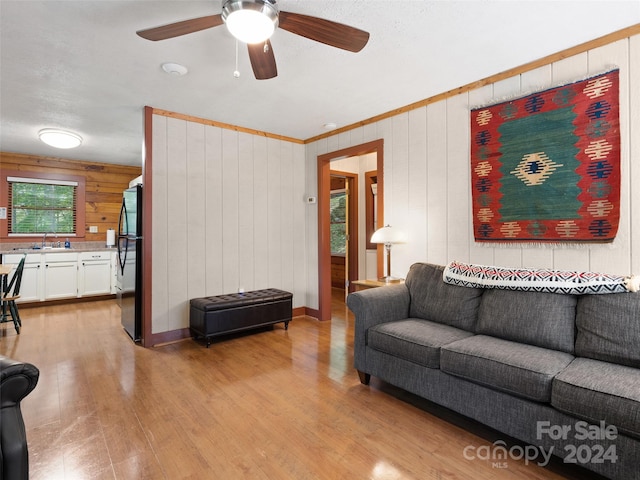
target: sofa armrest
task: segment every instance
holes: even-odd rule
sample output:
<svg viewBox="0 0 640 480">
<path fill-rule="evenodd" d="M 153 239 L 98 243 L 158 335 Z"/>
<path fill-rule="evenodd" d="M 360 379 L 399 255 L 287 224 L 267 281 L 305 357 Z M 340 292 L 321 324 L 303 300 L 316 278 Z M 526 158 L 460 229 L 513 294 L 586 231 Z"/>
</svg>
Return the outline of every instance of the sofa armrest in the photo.
<svg viewBox="0 0 640 480">
<path fill-rule="evenodd" d="M 2 388 L 0 390 L 0 407 L 4 408 L 18 403 L 34 389 L 39 379 L 39 371 L 34 365 L 17 361 L 0 355 L 0 384 Z"/>
<path fill-rule="evenodd" d="M 409 290 L 404 283 L 365 290 L 350 294 L 347 299 L 348 306 L 355 316 L 354 339 L 354 362 L 355 368 L 362 372 L 366 372 L 366 358 L 367 330 L 374 325 L 408 318 L 410 302 Z"/>
<path fill-rule="evenodd" d="M 39 370 L 32 364 L 24 363 L 0 356 L 0 477 L 19 480 L 28 479 L 29 474 L 27 441 L 24 423 L 19 403 L 36 387 L 39 377 Z"/>
<path fill-rule="evenodd" d="M 356 328 L 359 328 L 363 332 L 372 326 L 382 323 L 408 318 L 410 299 L 408 288 L 403 284 L 382 287 L 369 289 L 349 294 L 347 301 L 347 305 L 354 314 L 356 318 Z"/>
</svg>

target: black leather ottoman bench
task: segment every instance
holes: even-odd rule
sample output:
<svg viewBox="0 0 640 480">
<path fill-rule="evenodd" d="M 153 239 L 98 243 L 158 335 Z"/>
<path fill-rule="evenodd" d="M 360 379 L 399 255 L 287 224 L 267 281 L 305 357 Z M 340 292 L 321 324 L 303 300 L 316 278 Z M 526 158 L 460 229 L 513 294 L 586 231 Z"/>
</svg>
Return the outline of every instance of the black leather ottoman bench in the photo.
<svg viewBox="0 0 640 480">
<path fill-rule="evenodd" d="M 265 289 L 253 291 L 190 299 L 190 331 L 194 339 L 204 338 L 208 349 L 213 337 L 274 324 L 284 322 L 286 331 L 292 316 L 292 293 L 276 289 Z"/>
</svg>

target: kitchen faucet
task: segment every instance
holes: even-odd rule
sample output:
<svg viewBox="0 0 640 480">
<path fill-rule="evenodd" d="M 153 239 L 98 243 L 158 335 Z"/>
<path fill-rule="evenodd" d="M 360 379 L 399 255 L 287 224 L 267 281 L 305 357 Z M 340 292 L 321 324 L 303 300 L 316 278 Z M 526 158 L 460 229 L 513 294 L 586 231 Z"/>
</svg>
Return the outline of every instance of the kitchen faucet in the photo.
<svg viewBox="0 0 640 480">
<path fill-rule="evenodd" d="M 42 248 L 43 250 L 46 246 L 46 239 L 48 234 L 46 231 L 43 236 L 42 243 Z M 57 233 L 53 232 L 51 232 L 56 237 L 57 239 Z"/>
</svg>

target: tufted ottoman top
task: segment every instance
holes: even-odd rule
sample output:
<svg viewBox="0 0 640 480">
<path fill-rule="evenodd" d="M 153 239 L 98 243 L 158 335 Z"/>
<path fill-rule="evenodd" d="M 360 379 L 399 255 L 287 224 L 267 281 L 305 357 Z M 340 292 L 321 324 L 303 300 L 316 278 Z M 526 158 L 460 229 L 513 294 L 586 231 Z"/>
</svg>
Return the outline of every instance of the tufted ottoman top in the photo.
<svg viewBox="0 0 640 480">
<path fill-rule="evenodd" d="M 292 293 L 277 289 L 270 288 L 268 289 L 258 290 L 241 293 L 225 294 L 216 296 L 197 298 L 190 300 L 191 307 L 196 308 L 205 312 L 210 311 L 222 310 L 244 306 L 248 306 L 265 303 L 278 301 L 289 300 L 292 298 Z"/>
</svg>

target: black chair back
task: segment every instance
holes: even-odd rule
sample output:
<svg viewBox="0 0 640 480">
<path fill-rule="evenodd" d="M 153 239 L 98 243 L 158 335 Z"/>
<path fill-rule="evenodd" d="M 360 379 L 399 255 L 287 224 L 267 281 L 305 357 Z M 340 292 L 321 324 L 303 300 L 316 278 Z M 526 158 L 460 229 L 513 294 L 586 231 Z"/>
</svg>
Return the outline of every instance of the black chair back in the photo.
<svg viewBox="0 0 640 480">
<path fill-rule="evenodd" d="M 20 288 L 22 275 L 26 258 L 26 253 L 20 261 L 13 276 L 11 280 L 7 285 L 6 290 L 3 292 L 5 296 L 18 296 Z"/>
</svg>

